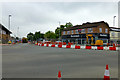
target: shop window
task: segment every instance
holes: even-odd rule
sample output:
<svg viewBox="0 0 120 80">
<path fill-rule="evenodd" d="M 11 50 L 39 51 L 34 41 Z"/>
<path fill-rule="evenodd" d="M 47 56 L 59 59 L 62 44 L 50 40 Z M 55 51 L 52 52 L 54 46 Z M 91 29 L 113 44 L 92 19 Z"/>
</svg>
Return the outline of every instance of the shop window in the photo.
<svg viewBox="0 0 120 80">
<path fill-rule="evenodd" d="M 108 29 L 105 29 L 105 32 L 108 33 Z"/>
<path fill-rule="evenodd" d="M 81 33 L 85 33 L 85 29 L 83 29 L 82 28 Z"/>
<path fill-rule="evenodd" d="M 99 32 L 102 32 L 102 28 L 99 28 Z"/>
<path fill-rule="evenodd" d="M 113 32 L 111 33 L 114 38 L 115 34 L 115 33 Z"/>
<path fill-rule="evenodd" d="M 65 35 L 65 31 L 63 31 L 63 35 Z"/>
<path fill-rule="evenodd" d="M 67 31 L 67 34 L 70 34 L 70 31 Z"/>
<path fill-rule="evenodd" d="M 88 28 L 88 32 L 93 32 L 93 29 L 92 28 Z"/>
<path fill-rule="evenodd" d="M 72 34 L 74 34 L 74 31 L 72 29 Z"/>
<path fill-rule="evenodd" d="M 75 30 L 75 33 L 78 34 L 78 30 Z"/>
</svg>

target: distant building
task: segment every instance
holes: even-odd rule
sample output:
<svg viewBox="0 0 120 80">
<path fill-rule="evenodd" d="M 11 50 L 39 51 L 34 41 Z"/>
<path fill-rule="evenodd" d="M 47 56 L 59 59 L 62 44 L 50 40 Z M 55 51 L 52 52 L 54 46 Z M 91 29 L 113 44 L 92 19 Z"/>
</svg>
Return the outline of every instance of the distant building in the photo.
<svg viewBox="0 0 120 80">
<path fill-rule="evenodd" d="M 72 43 L 76 42 L 75 43 L 77 42 L 79 44 L 86 44 L 86 38 L 87 40 L 86 36 L 88 35 L 92 35 L 94 43 L 95 43 L 96 40 L 103 40 L 104 45 L 105 44 L 109 42 L 110 37 L 109 32 L 110 34 L 109 30 L 110 30 L 108 23 L 107 23 L 103 21 L 99 22 L 95 22 L 91 23 L 89 22 L 81 24 L 83 25 L 78 25 L 71 27 L 65 28 L 62 32 L 61 34 L 63 35 L 61 37 L 63 42 L 74 42 Z M 88 37 L 89 44 L 91 41 L 91 37 Z"/>
<path fill-rule="evenodd" d="M 119 41 L 120 43 L 120 28 L 110 27 L 110 42 L 113 43 L 117 43 Z"/>
<path fill-rule="evenodd" d="M 7 43 L 9 41 L 10 37 L 10 34 L 13 32 L 10 31 L 1 24 L 0 25 L 0 43 Z"/>
</svg>

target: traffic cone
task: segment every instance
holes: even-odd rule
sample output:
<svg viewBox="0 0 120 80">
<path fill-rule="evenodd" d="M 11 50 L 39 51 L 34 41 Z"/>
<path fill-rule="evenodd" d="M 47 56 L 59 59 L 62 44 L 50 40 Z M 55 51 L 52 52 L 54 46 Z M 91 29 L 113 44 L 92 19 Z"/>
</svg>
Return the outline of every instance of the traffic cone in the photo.
<svg viewBox="0 0 120 80">
<path fill-rule="evenodd" d="M 59 71 L 58 74 L 58 80 L 61 80 L 61 71 Z"/>
<path fill-rule="evenodd" d="M 108 65 L 106 65 L 106 69 L 104 75 L 104 80 L 110 80 L 109 69 L 108 70 Z"/>
</svg>

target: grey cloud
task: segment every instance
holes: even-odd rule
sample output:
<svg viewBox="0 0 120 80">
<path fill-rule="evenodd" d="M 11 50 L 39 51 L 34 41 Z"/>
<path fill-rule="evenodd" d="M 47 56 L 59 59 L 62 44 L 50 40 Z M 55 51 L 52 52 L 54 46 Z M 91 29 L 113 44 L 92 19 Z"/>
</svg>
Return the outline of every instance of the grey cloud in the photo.
<svg viewBox="0 0 120 80">
<path fill-rule="evenodd" d="M 18 27 L 20 27 L 22 32 L 20 32 L 21 34 L 21 36 L 25 36 L 28 32 L 34 32 L 40 30 L 44 32 L 48 31 L 46 30 L 50 30 L 54 31 L 54 29 L 58 26 L 60 25 L 58 23 L 60 20 L 61 24 L 65 24 L 67 22 L 71 22 L 75 25 L 77 24 L 81 24 L 89 21 L 91 22 L 104 20 L 108 22 L 111 26 L 112 24 L 112 18 L 113 16 L 118 14 L 117 11 L 117 3 L 103 2 L 104 3 L 94 2 L 40 2 L 36 3 L 32 2 L 28 3 L 22 2 L 24 3 L 3 3 L 2 8 L 2 17 L 3 21 L 2 21 L 5 25 L 9 25 L 7 24 L 8 19 L 8 15 L 11 14 L 12 14 L 12 18 L 11 25 L 13 32 L 16 33 L 17 26 Z"/>
</svg>

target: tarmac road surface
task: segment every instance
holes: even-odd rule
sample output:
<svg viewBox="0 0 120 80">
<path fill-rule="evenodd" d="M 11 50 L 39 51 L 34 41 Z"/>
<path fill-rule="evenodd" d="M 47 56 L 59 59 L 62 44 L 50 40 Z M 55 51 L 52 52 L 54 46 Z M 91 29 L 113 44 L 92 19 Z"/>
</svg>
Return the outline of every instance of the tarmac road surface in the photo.
<svg viewBox="0 0 120 80">
<path fill-rule="evenodd" d="M 110 77 L 113 78 L 118 78 L 118 52 L 116 51 L 97 50 L 72 49 L 65 49 L 61 48 L 45 47 L 37 46 L 33 44 L 16 44 L 14 45 L 3 46 L 2 48 L 3 68 L 3 75 L 1 75 L 5 78 L 57 78 L 57 74 L 60 69 L 62 73 L 62 78 L 103 78 L 104 76 L 105 68 L 107 63 L 109 65 Z"/>
</svg>

